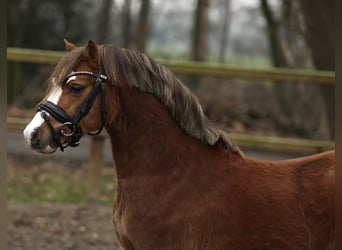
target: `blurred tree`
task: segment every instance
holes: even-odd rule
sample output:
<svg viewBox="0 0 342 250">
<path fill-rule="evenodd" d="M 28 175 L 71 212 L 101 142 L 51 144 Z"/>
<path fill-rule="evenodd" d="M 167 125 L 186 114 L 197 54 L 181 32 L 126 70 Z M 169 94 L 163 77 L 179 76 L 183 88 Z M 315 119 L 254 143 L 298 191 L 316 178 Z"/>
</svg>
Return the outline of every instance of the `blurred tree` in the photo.
<svg viewBox="0 0 342 250">
<path fill-rule="evenodd" d="M 94 37 L 97 33 L 99 29 L 93 30 L 93 26 L 99 24 L 92 21 L 95 15 L 98 19 L 96 5 L 90 0 L 61 0 L 57 1 L 53 0 L 47 0 L 43 1 L 35 0 L 26 1 L 22 0 L 20 5 L 16 7 L 16 14 L 21 24 L 14 30 L 17 34 L 17 45 L 23 47 L 45 49 L 57 49 L 64 50 L 63 38 L 66 38 L 75 43 L 80 43 L 84 42 L 90 37 Z M 84 25 L 85 22 L 89 25 Z M 102 20 L 100 22 L 104 23 Z"/>
<path fill-rule="evenodd" d="M 299 5 L 299 1 L 286 0 L 282 0 L 282 5 L 280 21 L 282 25 L 283 32 L 282 46 L 283 52 L 287 62 L 288 66 L 297 68 L 301 67 L 302 68 L 307 66 L 311 64 L 311 56 L 308 48 L 305 42 L 302 18 L 302 14 Z"/>
<path fill-rule="evenodd" d="M 20 5 L 21 7 L 22 0 L 14 0 L 8 2 L 7 9 L 8 7 L 7 16 L 7 44 L 10 46 L 19 46 L 20 34 L 18 31 L 20 22 L 21 10 Z M 12 103 L 15 98 L 16 93 L 20 92 L 23 88 L 21 84 L 21 65 L 17 63 L 8 63 L 7 71 L 7 78 L 9 83 L 7 87 L 7 99 L 8 103 Z"/>
<path fill-rule="evenodd" d="M 121 30 L 122 40 L 123 38 L 122 46 L 126 48 L 129 48 L 131 43 L 131 28 L 132 24 L 131 15 L 131 0 L 127 0 L 125 1 L 124 2 L 122 12 L 122 23 Z"/>
<path fill-rule="evenodd" d="M 208 56 L 208 48 L 209 20 L 209 0 L 197 0 L 197 4 L 193 16 L 192 40 L 191 49 L 192 50 L 191 59 L 195 61 L 206 61 Z M 187 81 L 190 88 L 195 91 L 200 85 L 203 77 L 193 76 L 189 76 Z"/>
<path fill-rule="evenodd" d="M 92 17 L 95 9 L 91 0 L 62 0 L 58 1 L 50 0 L 43 1 L 35 0 L 26 1 L 22 0 L 9 1 L 8 10 L 8 32 L 10 35 L 8 41 L 8 46 L 15 46 L 19 47 L 56 50 L 64 50 L 63 37 L 77 44 L 83 43 L 90 37 L 94 37 L 94 33 L 90 27 L 84 23 L 92 23 L 89 18 Z M 8 80 L 9 84 L 8 93 L 8 103 L 14 102 L 18 105 L 26 106 L 35 103 L 41 99 L 41 95 L 46 87 L 42 84 L 51 72 L 51 65 L 28 64 L 12 64 L 16 66 L 8 66 Z"/>
<path fill-rule="evenodd" d="M 282 49 L 281 44 L 279 33 L 279 24 L 277 20 L 275 18 L 271 8 L 267 0 L 260 0 L 261 5 L 261 9 L 262 11 L 267 24 L 267 32 L 269 43 L 272 61 L 273 65 L 277 67 L 286 67 L 287 63 Z"/>
<path fill-rule="evenodd" d="M 231 15 L 231 0 L 221 0 L 222 4 L 221 12 L 222 24 L 221 37 L 219 47 L 219 62 L 224 63 L 225 61 L 226 50 L 228 45 L 228 32 L 230 23 Z"/>
<path fill-rule="evenodd" d="M 197 0 L 197 4 L 194 15 L 193 29 L 192 50 L 192 59 L 196 61 L 204 61 L 207 59 L 208 53 L 208 38 L 209 20 L 208 16 L 209 6 L 209 0 Z"/>
<path fill-rule="evenodd" d="M 293 67 L 295 68 L 308 66 L 310 59 L 308 49 L 304 41 L 304 33 L 301 21 L 302 14 L 299 8 L 299 5 L 297 1 L 286 0 L 282 0 L 278 7 L 278 9 L 273 11 L 267 0 L 260 0 L 261 9 L 267 25 L 267 32 L 271 56 L 273 65 L 277 67 Z"/>
<path fill-rule="evenodd" d="M 142 52 L 144 52 L 146 47 L 147 40 L 150 33 L 150 26 L 149 17 L 151 6 L 150 0 L 141 0 L 141 5 L 140 9 L 139 16 L 136 27 L 135 45 L 136 49 Z"/>
<path fill-rule="evenodd" d="M 310 57 L 307 46 L 305 42 L 301 20 L 301 13 L 298 2 L 289 0 L 282 0 L 281 4 L 272 8 L 267 0 L 260 0 L 260 6 L 267 25 L 267 32 L 272 62 L 275 67 L 303 68 L 307 67 Z M 276 84 L 274 87 L 274 93 L 279 104 L 278 111 L 279 114 L 278 125 L 285 133 L 300 135 L 304 137 L 326 138 L 326 127 L 321 114 L 325 112 L 319 99 L 320 95 L 317 86 L 309 86 L 302 84 Z"/>
<path fill-rule="evenodd" d="M 22 0 L 14 0 L 8 2 L 7 8 L 7 43 L 12 46 L 17 46 L 18 44 L 18 32 L 17 32 L 19 28 L 19 17 L 20 17 L 22 13 L 20 13 L 21 8 L 20 8 Z"/>
<path fill-rule="evenodd" d="M 102 3 L 102 5 L 100 9 L 100 13 L 98 15 L 99 19 L 98 30 L 98 38 L 97 42 L 100 43 L 105 43 L 110 42 L 107 40 L 108 38 L 110 23 L 110 19 L 111 15 L 112 7 L 114 0 L 103 0 Z"/>
<path fill-rule="evenodd" d="M 308 44 L 311 49 L 314 64 L 317 69 L 324 70 L 330 70 L 335 71 L 335 48 L 334 44 L 335 40 L 335 33 L 334 0 L 328 0 L 324 1 L 316 0 L 300 0 L 300 2 L 304 16 L 305 24 L 305 36 Z M 335 135 L 335 88 L 332 86 L 320 86 L 325 102 L 329 128 L 331 139 L 334 139 Z"/>
</svg>

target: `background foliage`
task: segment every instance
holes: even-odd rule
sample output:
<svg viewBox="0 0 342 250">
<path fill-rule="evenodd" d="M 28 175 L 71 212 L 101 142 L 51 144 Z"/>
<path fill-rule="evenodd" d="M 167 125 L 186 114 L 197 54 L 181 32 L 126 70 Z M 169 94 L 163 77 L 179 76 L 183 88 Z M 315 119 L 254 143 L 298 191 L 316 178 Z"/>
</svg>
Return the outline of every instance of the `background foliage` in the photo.
<svg viewBox="0 0 342 250">
<path fill-rule="evenodd" d="M 84 0 L 44 0 L 14 0 L 8 2 L 8 46 L 55 50 L 64 50 L 63 37 L 79 45 L 85 44 L 88 39 L 93 39 L 100 43 L 112 43 L 144 52 L 155 58 L 206 61 L 262 67 L 267 66 L 297 68 L 314 68 L 334 71 L 334 1 L 283 0 L 279 1 L 267 0 L 193 0 L 189 1 L 131 0 L 102 0 L 98 1 Z M 277 84 L 270 82 L 252 82 L 230 79 L 215 79 L 204 77 L 179 76 L 196 94 L 200 99 L 208 116 L 230 131 L 245 132 L 273 133 L 284 136 L 294 136 L 323 139 L 334 138 L 334 87 L 305 86 L 301 84 Z M 8 103 L 23 108 L 33 108 L 43 95 L 46 86 L 43 84 L 51 72 L 52 66 L 8 63 Z"/>
</svg>

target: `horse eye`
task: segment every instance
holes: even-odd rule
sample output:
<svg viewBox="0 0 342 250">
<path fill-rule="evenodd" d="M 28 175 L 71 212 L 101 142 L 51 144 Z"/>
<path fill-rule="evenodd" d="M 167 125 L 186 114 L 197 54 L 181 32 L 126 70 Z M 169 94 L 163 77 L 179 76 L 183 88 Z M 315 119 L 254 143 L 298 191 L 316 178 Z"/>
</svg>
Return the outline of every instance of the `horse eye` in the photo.
<svg viewBox="0 0 342 250">
<path fill-rule="evenodd" d="M 79 84 L 72 84 L 70 87 L 70 92 L 74 94 L 80 94 L 85 88 L 85 87 Z"/>
</svg>

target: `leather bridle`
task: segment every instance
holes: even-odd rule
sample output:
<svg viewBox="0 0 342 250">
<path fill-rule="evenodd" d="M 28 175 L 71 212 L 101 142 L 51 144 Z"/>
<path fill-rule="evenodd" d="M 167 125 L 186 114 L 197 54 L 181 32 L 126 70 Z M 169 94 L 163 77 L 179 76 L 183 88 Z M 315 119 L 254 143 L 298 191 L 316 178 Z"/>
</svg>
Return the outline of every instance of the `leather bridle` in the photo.
<svg viewBox="0 0 342 250">
<path fill-rule="evenodd" d="M 99 91 L 101 92 L 101 117 L 102 123 L 101 127 L 97 132 L 93 133 L 87 133 L 90 135 L 98 135 L 103 129 L 105 125 L 107 112 L 106 107 L 105 92 L 105 88 L 104 81 L 107 80 L 107 76 L 104 73 L 104 69 L 101 63 L 99 73 L 95 73 L 87 71 L 79 71 L 73 72 L 67 76 L 63 83 L 64 84 L 72 77 L 79 75 L 87 75 L 96 78 L 96 82 L 92 90 L 85 101 L 81 104 L 78 111 L 74 117 L 70 117 L 64 110 L 64 109 L 50 101 L 45 101 L 38 105 L 37 112 L 41 112 L 41 116 L 44 120 L 49 128 L 53 139 L 57 146 L 63 151 L 67 146 L 75 147 L 79 145 L 79 142 L 82 136 L 82 131 L 79 124 L 82 118 L 86 116 L 91 108 L 96 97 Z M 70 129 L 70 132 L 62 128 L 57 130 L 55 130 L 51 123 L 50 119 L 48 114 L 49 114 Z M 61 136 L 70 137 L 70 141 L 62 145 L 61 141 Z"/>
</svg>

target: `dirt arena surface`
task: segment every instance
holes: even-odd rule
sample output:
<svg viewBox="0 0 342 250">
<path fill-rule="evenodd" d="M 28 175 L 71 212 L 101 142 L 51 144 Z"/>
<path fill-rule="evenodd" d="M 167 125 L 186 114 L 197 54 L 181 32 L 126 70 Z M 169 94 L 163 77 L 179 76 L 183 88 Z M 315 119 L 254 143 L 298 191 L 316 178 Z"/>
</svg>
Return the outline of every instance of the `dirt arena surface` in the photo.
<svg viewBox="0 0 342 250">
<path fill-rule="evenodd" d="M 102 205 L 91 203 L 59 203 L 37 202 L 33 203 L 29 202 L 21 202 L 11 199 L 7 201 L 7 250 L 94 250 L 117 250 L 121 249 L 117 241 L 114 225 L 112 223 L 112 204 Z M 76 178 L 84 178 L 85 171 L 82 163 L 76 161 L 64 160 L 57 161 L 40 159 L 35 156 L 31 157 L 17 156 L 8 153 L 7 162 L 7 177 L 8 179 L 28 173 L 32 173 L 29 178 L 36 178 L 43 178 L 48 174 L 60 175 L 62 171 L 65 177 L 67 175 L 80 176 Z"/>
<path fill-rule="evenodd" d="M 13 202 L 8 202 L 8 215 L 7 228 L 8 234 L 7 238 L 8 246 L 8 250 L 76 250 L 110 250 L 117 250 L 121 249 L 117 243 L 114 226 L 111 222 L 111 207 L 97 205 L 81 204 L 40 204 L 36 205 Z"/>
</svg>

